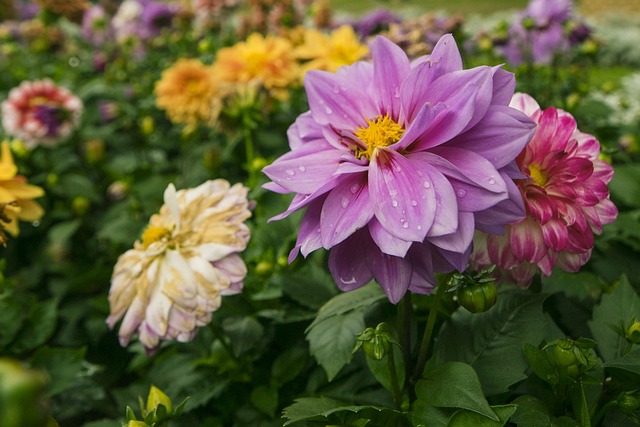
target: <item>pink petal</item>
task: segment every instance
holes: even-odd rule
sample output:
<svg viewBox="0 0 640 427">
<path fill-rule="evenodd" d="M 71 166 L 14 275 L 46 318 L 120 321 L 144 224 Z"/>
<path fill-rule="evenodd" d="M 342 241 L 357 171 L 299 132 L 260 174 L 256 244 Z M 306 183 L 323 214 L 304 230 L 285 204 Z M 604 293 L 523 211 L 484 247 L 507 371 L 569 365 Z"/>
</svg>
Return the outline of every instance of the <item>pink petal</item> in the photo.
<svg viewBox="0 0 640 427">
<path fill-rule="evenodd" d="M 350 175 L 329 193 L 324 203 L 320 218 L 320 224 L 323 246 L 328 249 L 344 240 L 360 228 L 365 226 L 373 216 L 374 212 L 371 203 L 365 175 L 361 174 Z"/>
<path fill-rule="evenodd" d="M 568 240 L 568 232 L 566 224 L 562 220 L 556 219 L 552 219 L 542 225 L 542 230 L 544 242 L 547 246 L 554 250 L 559 252 L 563 250 L 567 244 Z"/>
<path fill-rule="evenodd" d="M 368 226 L 371 237 L 380 250 L 385 254 L 401 257 L 405 257 L 412 244 L 412 242 L 399 239 L 387 232 L 374 216 L 368 225 Z"/>
<path fill-rule="evenodd" d="M 527 94 L 518 92 L 514 94 L 512 99 L 509 105 L 514 108 L 524 113 L 529 117 L 533 116 L 536 112 L 541 110 L 540 106 L 534 98 Z"/>
<path fill-rule="evenodd" d="M 332 248 L 329 255 L 329 269 L 336 283 L 341 290 L 348 291 L 361 287 L 371 281 L 373 275 L 369 267 L 372 258 L 371 254 L 373 243 L 365 230 L 356 233 L 349 238 Z"/>
<path fill-rule="evenodd" d="M 400 107 L 399 94 L 402 83 L 410 73 L 410 63 L 404 51 L 394 43 L 384 37 L 378 36 L 373 42 L 371 46 L 371 52 L 373 60 L 373 85 L 376 89 L 374 93 L 378 104 L 378 110 L 379 114 L 383 115 L 387 114 L 396 121 L 399 117 Z"/>
<path fill-rule="evenodd" d="M 391 234 L 402 240 L 422 242 L 434 222 L 436 211 L 436 197 L 434 185 L 430 178 L 424 162 L 413 162 L 392 150 L 380 149 L 371 161 L 369 169 L 369 189 L 376 217 L 383 227 Z"/>
<path fill-rule="evenodd" d="M 458 225 L 456 229 L 453 233 L 445 235 L 432 237 L 428 237 L 428 241 L 439 248 L 454 252 L 463 253 L 468 249 L 472 242 L 474 233 L 474 214 L 460 211 L 458 221 L 457 220 Z"/>
<path fill-rule="evenodd" d="M 302 218 L 295 247 L 289 254 L 289 263 L 293 262 L 299 252 L 301 252 L 305 258 L 309 253 L 322 247 L 320 221 L 320 216 L 325 198 L 323 197 L 310 203 Z"/>
<path fill-rule="evenodd" d="M 408 289 L 412 275 L 412 265 L 407 259 L 384 254 L 379 251 L 374 251 L 371 267 L 374 277 L 386 294 L 391 303 L 396 304 L 406 293 Z"/>
<path fill-rule="evenodd" d="M 314 120 L 310 110 L 298 116 L 295 122 L 291 125 L 287 131 L 288 140 L 291 150 L 296 149 L 303 145 L 303 144 L 313 140 L 322 139 L 322 133 L 321 126 Z"/>
<path fill-rule="evenodd" d="M 510 232 L 510 242 L 511 248 L 516 258 L 523 261 L 527 261 L 531 263 L 536 263 L 547 253 L 548 249 L 544 242 L 542 232 L 540 225 L 528 217 L 521 222 L 512 226 Z"/>
<path fill-rule="evenodd" d="M 502 70 L 502 65 L 491 67 L 493 75 L 493 97 L 491 104 L 495 105 L 508 106 L 513 96 L 516 83 L 515 76 L 514 74 L 503 69 Z"/>
</svg>

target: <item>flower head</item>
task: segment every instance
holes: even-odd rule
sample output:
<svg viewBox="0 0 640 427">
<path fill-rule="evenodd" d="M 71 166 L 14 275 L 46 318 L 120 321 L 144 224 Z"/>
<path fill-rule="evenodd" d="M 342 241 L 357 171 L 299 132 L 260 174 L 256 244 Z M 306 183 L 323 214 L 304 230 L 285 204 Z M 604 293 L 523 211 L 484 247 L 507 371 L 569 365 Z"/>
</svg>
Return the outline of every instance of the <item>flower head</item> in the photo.
<svg viewBox="0 0 640 427">
<path fill-rule="evenodd" d="M 109 25 L 109 16 L 102 5 L 93 5 L 84 14 L 82 22 L 82 36 L 96 46 L 103 46 L 108 41 L 111 36 L 111 29 Z"/>
<path fill-rule="evenodd" d="M 0 168 L 0 203 L 4 208 L 2 221 L 3 221 L 2 227 L 8 231 L 11 235 L 16 236 L 19 234 L 18 220 L 27 221 L 36 221 L 40 219 L 44 212 L 41 206 L 32 199 L 45 195 L 43 189 L 37 186 L 28 184 L 26 178 L 18 174 L 18 169 L 14 161 L 8 141 L 3 141 L 1 145 Z"/>
<path fill-rule="evenodd" d="M 81 22 L 85 10 L 88 9 L 89 5 L 85 0 L 35 0 L 35 3 L 39 5 L 43 9 L 47 10 L 58 15 L 61 15 L 70 20 L 76 22 Z"/>
<path fill-rule="evenodd" d="M 352 24 L 358 35 L 364 38 L 378 33 L 384 30 L 388 30 L 388 28 L 391 23 L 398 24 L 402 22 L 402 18 L 387 9 L 380 8 L 372 11 Z"/>
<path fill-rule="evenodd" d="M 162 77 L 156 84 L 155 90 L 157 107 L 166 110 L 167 115 L 172 122 L 192 126 L 202 123 L 212 125 L 216 122 L 221 108 L 221 92 L 210 66 L 205 65 L 197 59 L 181 59 L 162 73 Z"/>
<path fill-rule="evenodd" d="M 288 87 L 292 85 L 297 81 L 299 73 L 298 67 L 292 52 L 292 45 L 287 39 L 275 36 L 263 36 L 257 33 L 253 33 L 244 41 L 230 47 L 219 49 L 213 68 L 217 79 L 222 83 L 243 87 L 259 84 L 278 99 L 286 99 L 288 95 Z"/>
<path fill-rule="evenodd" d="M 453 37 L 447 34 L 437 43 L 432 54 L 411 62 L 400 48 L 380 36 L 371 45 L 373 63 L 359 62 L 342 68 L 335 74 L 322 71 L 309 71 L 305 78 L 305 87 L 311 110 L 299 116 L 288 132 L 291 151 L 263 170 L 272 181 L 265 187 L 280 193 L 296 193 L 290 208 L 275 220 L 306 207 L 292 259 L 301 251 L 304 256 L 321 247 L 331 249 L 329 260 L 331 272 L 341 290 L 355 289 L 375 278 L 394 304 L 408 291 L 430 293 L 435 284 L 434 273 L 466 269 L 474 227 L 499 228 L 524 216 L 522 200 L 509 176 L 512 172 L 514 160 L 532 135 L 534 124 L 526 115 L 508 106 L 515 83 L 514 76 L 498 67 L 479 67 L 463 71 L 461 57 Z"/>
<path fill-rule="evenodd" d="M 38 81 L 26 81 L 10 91 L 8 98 L 1 104 L 2 118 L 2 124 L 6 132 L 10 135 L 23 140 L 28 148 L 32 148 L 38 145 L 53 145 L 60 140 L 67 137 L 78 126 L 83 108 L 82 101 L 66 89 L 55 85 L 52 81 L 46 79 Z"/>
<path fill-rule="evenodd" d="M 517 186 L 524 199 L 527 215 L 524 219 L 509 225 L 504 235 L 480 234 L 476 236 L 472 262 L 477 267 L 496 264 L 504 270 L 503 275 L 526 287 L 538 270 L 548 276 L 556 265 L 566 271 L 577 271 L 589 260 L 594 242 L 594 234 L 602 233 L 602 226 L 615 220 L 618 211 L 610 199 L 607 185 L 613 177 L 613 168 L 607 163 L 599 159 L 600 145 L 593 136 L 579 131 L 574 118 L 569 113 L 552 107 L 542 110 L 533 98 L 525 94 L 516 94 L 510 105 L 528 114 L 538 125 L 536 132 L 530 143 L 517 158 L 517 165 L 524 175 L 524 179 L 515 179 Z"/>
<path fill-rule="evenodd" d="M 369 51 L 366 45 L 360 43 L 352 27 L 345 25 L 327 34 L 314 29 L 310 29 L 305 31 L 303 44 L 297 47 L 294 52 L 297 57 L 307 61 L 303 66 L 303 72 L 315 69 L 333 72 L 337 71 L 341 66 L 349 65 L 361 59 L 368 54 Z"/>
<path fill-rule="evenodd" d="M 199 327 L 206 325 L 211 319 L 212 313 L 219 308 L 222 296 L 240 293 L 246 273 L 246 266 L 238 254 L 244 250 L 249 240 L 249 230 L 244 221 L 250 217 L 246 188 L 239 184 L 232 186 L 224 179 L 205 182 L 196 188 L 177 191 L 171 183 L 164 193 L 164 204 L 158 214 L 152 216 L 148 225 L 132 249 L 121 255 L 114 269 L 109 297 L 111 313 L 106 322 L 111 328 L 124 316 L 119 332 L 120 344 L 126 346 L 135 332 L 148 352 L 153 352 L 163 340 L 177 339 L 182 342 L 191 340 Z"/>
</svg>

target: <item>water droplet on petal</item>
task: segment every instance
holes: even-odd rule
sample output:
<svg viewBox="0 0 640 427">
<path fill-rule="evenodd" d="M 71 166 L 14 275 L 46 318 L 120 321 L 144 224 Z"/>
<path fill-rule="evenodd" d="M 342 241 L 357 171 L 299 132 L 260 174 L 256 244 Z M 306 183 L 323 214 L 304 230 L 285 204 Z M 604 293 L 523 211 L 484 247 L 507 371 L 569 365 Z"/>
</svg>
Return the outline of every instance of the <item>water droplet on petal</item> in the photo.
<svg viewBox="0 0 640 427">
<path fill-rule="evenodd" d="M 341 206 L 343 209 L 347 207 L 349 204 L 350 200 L 346 197 L 342 197 L 341 200 Z"/>
<path fill-rule="evenodd" d="M 495 179 L 490 179 L 489 181 L 489 185 L 490 184 L 492 185 L 496 183 Z"/>
<path fill-rule="evenodd" d="M 402 225 L 403 228 L 405 229 L 409 227 L 409 223 L 408 222 L 404 222 Z"/>
<path fill-rule="evenodd" d="M 426 181 L 423 182 L 423 187 L 427 189 L 429 189 L 431 186 L 430 182 Z"/>
<path fill-rule="evenodd" d="M 458 191 L 457 189 L 456 195 L 460 198 L 462 198 L 466 196 L 467 192 L 466 190 L 460 189 Z"/>
<path fill-rule="evenodd" d="M 325 110 L 326 114 L 332 114 L 333 112 L 333 111 L 330 107 L 326 106 L 328 107 L 325 107 Z"/>
<path fill-rule="evenodd" d="M 306 171 L 306 167 L 304 165 L 300 165 L 299 167 L 298 165 L 298 169 L 300 172 L 304 172 Z"/>
<path fill-rule="evenodd" d="M 394 89 L 393 96 L 396 98 L 400 98 L 400 95 L 399 88 L 395 87 L 397 88 Z"/>
<path fill-rule="evenodd" d="M 422 230 L 422 226 L 421 225 L 417 225 L 416 229 L 417 227 L 417 230 Z"/>
<path fill-rule="evenodd" d="M 338 93 L 340 92 L 340 89 L 338 85 L 334 85 L 332 88 L 332 91 L 337 94 Z"/>
<path fill-rule="evenodd" d="M 393 207 L 397 207 L 398 205 L 398 201 L 396 200 L 392 200 L 391 204 L 392 204 Z"/>
<path fill-rule="evenodd" d="M 411 199 L 410 204 L 415 207 L 416 205 L 417 207 L 418 203 L 416 200 L 412 200 Z"/>
<path fill-rule="evenodd" d="M 316 230 L 316 233 L 320 234 L 321 233 L 321 229 L 319 226 Z"/>
<path fill-rule="evenodd" d="M 357 184 L 355 184 L 350 187 L 350 190 L 353 195 L 354 194 L 358 191 L 359 187 Z"/>
<path fill-rule="evenodd" d="M 291 169 L 287 169 L 286 171 L 285 169 L 285 173 L 290 176 L 293 176 L 295 173 L 296 172 Z"/>
</svg>

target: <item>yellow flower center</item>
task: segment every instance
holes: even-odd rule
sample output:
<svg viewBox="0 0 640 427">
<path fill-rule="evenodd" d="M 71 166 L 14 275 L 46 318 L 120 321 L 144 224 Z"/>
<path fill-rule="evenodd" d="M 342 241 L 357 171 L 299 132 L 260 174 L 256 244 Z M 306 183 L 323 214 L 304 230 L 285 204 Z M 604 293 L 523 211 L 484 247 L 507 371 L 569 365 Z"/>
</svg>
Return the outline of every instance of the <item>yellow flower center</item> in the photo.
<svg viewBox="0 0 640 427">
<path fill-rule="evenodd" d="M 548 178 L 547 174 L 543 171 L 540 165 L 536 163 L 529 165 L 529 175 L 536 185 L 543 187 L 546 185 Z"/>
<path fill-rule="evenodd" d="M 167 240 L 171 235 L 171 230 L 165 227 L 152 225 L 148 225 L 146 229 L 142 232 L 142 243 L 144 248 L 146 249 L 152 244 L 158 241 Z"/>
<path fill-rule="evenodd" d="M 367 120 L 368 127 L 359 127 L 355 132 L 355 136 L 367 145 L 366 150 L 358 147 L 354 150 L 355 156 L 359 159 L 365 157 L 370 160 L 377 148 L 390 146 L 400 140 L 405 130 L 402 126 L 394 121 L 387 115 L 383 116 L 379 116 L 373 120 Z"/>
</svg>

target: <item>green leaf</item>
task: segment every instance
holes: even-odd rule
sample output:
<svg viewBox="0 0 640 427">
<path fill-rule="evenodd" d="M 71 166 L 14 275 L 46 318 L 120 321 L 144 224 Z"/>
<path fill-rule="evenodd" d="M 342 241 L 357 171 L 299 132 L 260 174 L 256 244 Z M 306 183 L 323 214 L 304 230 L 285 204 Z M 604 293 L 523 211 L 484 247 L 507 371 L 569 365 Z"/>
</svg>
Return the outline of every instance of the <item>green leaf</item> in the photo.
<svg viewBox="0 0 640 427">
<path fill-rule="evenodd" d="M 414 427 L 446 427 L 450 418 L 450 414 L 448 410 L 431 406 L 430 406 L 424 401 L 420 400 L 416 400 L 413 405 L 411 413 L 411 422 Z"/>
<path fill-rule="evenodd" d="M 389 356 L 385 355 L 380 361 L 370 357 L 366 357 L 366 362 L 373 375 L 388 391 L 393 392 L 393 388 L 392 381 L 389 369 Z M 396 345 L 392 345 L 390 350 L 394 352 L 394 362 L 399 388 L 402 389 L 405 381 L 405 373 L 403 357 L 401 350 Z"/>
<path fill-rule="evenodd" d="M 433 407 L 458 408 L 469 410 L 495 421 L 499 420 L 498 416 L 491 409 L 483 393 L 477 374 L 470 365 L 459 362 L 450 362 L 441 366 L 433 366 L 425 373 L 424 378 L 416 383 L 416 394 L 418 399 Z"/>
<path fill-rule="evenodd" d="M 250 397 L 251 403 L 261 412 L 271 417 L 274 417 L 278 404 L 278 391 L 270 386 L 260 385 L 252 390 Z"/>
<path fill-rule="evenodd" d="M 346 405 L 342 402 L 333 399 L 322 397 L 317 398 L 302 398 L 296 399 L 294 403 L 283 410 L 283 418 L 287 419 L 283 426 L 289 425 L 295 422 L 310 420 L 318 418 L 325 418 L 332 414 L 339 412 L 347 411 L 355 413 L 367 409 L 373 409 L 379 411 L 382 409 L 371 406 L 362 406 Z"/>
<path fill-rule="evenodd" d="M 306 330 L 306 338 L 309 342 L 310 352 L 324 369 L 329 380 L 333 379 L 340 369 L 350 361 L 352 356 L 352 350 L 356 342 L 356 335 L 364 329 L 364 312 L 375 302 L 385 298 L 385 295 L 378 285 L 373 282 L 356 290 L 340 294 L 334 297 L 321 307 L 316 317 Z"/>
<path fill-rule="evenodd" d="M 603 291 L 607 284 L 603 279 L 591 272 L 585 271 L 575 273 L 567 272 L 556 268 L 551 276 L 543 277 L 543 292 L 551 294 L 558 293 L 563 293 L 567 296 L 576 298 L 580 300 L 594 301 L 600 298 Z"/>
<path fill-rule="evenodd" d="M 318 309 L 332 297 L 336 295 L 337 288 L 325 268 L 321 268 L 312 263 L 308 263 L 299 270 L 293 273 L 278 277 L 276 281 L 282 284 L 284 293 L 299 303 L 303 305 L 314 309 Z"/>
<path fill-rule="evenodd" d="M 613 368 L 620 369 L 640 375 L 640 349 L 636 349 L 619 358 L 615 359 L 603 364 L 603 368 Z"/>
<path fill-rule="evenodd" d="M 558 376 L 555 368 L 551 363 L 546 353 L 537 347 L 527 343 L 523 344 L 523 353 L 527 362 L 535 374 L 544 381 L 550 384 L 558 384 Z"/>
<path fill-rule="evenodd" d="M 516 405 L 517 409 L 511 417 L 511 422 L 515 423 L 518 427 L 553 427 L 553 417 L 550 411 L 540 399 L 529 395 L 523 395 L 515 399 L 512 403 Z"/>
<path fill-rule="evenodd" d="M 284 350 L 276 359 L 273 363 L 271 369 L 271 382 L 277 387 L 278 387 L 294 379 L 302 370 L 307 362 L 308 358 L 307 350 L 300 345 L 296 345 Z"/>
<path fill-rule="evenodd" d="M 499 416 L 499 422 L 485 417 L 474 412 L 466 411 L 458 411 L 452 416 L 447 425 L 449 427 L 467 427 L 471 426 L 476 427 L 503 427 L 514 413 L 517 409 L 517 405 L 498 405 L 490 407 Z"/>
<path fill-rule="evenodd" d="M 330 317 L 338 315 L 363 308 L 368 308 L 375 302 L 385 298 L 385 294 L 375 282 L 372 282 L 356 290 L 339 294 L 331 299 L 321 307 L 316 318 L 307 329 L 307 331 L 314 327 L 318 323 Z"/>
<path fill-rule="evenodd" d="M 74 380 L 80 376 L 83 371 L 83 365 L 85 349 L 70 349 L 43 347 L 36 352 L 31 359 L 31 363 L 33 367 L 42 369 L 48 372 L 51 377 L 51 386 L 48 393 L 52 396 L 64 391 Z"/>
<path fill-rule="evenodd" d="M 52 243 L 57 243 L 63 245 L 67 244 L 68 241 L 78 229 L 81 224 L 81 219 L 76 219 L 74 220 L 68 221 L 56 224 L 49 229 L 49 238 Z"/>
<path fill-rule="evenodd" d="M 309 342 L 310 352 L 325 371 L 330 382 L 340 370 L 344 366 L 349 363 L 352 357 L 352 351 L 357 339 L 357 334 L 363 330 L 365 326 L 364 319 L 364 309 L 361 309 L 343 314 L 329 317 L 318 323 L 315 323 L 308 331 L 306 337 Z"/>
<path fill-rule="evenodd" d="M 640 297 L 629 283 L 627 277 L 623 275 L 618 282 L 615 288 L 611 294 L 604 295 L 599 305 L 594 308 L 593 313 L 593 320 L 588 323 L 594 338 L 598 343 L 598 349 L 604 360 L 609 361 L 622 357 L 627 346 L 627 341 L 613 328 L 618 327 L 623 323 L 627 324 L 633 316 L 637 317 L 640 312 Z"/>
<path fill-rule="evenodd" d="M 264 328 L 261 323 L 252 317 L 247 316 L 245 317 L 229 317 L 224 320 L 222 326 L 226 335 L 230 338 L 234 354 L 237 356 L 244 353 L 253 348 L 259 343 L 264 333 Z"/>
<path fill-rule="evenodd" d="M 574 415 L 579 425 L 583 427 L 591 427 L 589 408 L 586 400 L 585 393 L 582 382 L 578 382 L 578 383 L 572 386 L 570 392 L 570 398 Z"/>
<path fill-rule="evenodd" d="M 512 291 L 499 294 L 497 304 L 488 311 L 483 313 L 473 314 L 462 308 L 458 309 L 444 325 L 436 341 L 435 358 L 440 362 L 458 361 L 470 364 L 475 369 L 486 395 L 492 395 L 506 392 L 510 386 L 526 378 L 525 372 L 528 366 L 522 351 L 523 344 L 528 343 L 536 346 L 545 338 L 547 327 L 547 318 L 542 309 L 542 305 L 547 296 L 543 294 L 533 295 L 519 291 Z"/>
<path fill-rule="evenodd" d="M 11 346 L 12 351 L 19 352 L 32 350 L 44 344 L 51 336 L 56 328 L 57 312 L 57 300 L 51 299 L 36 304 L 30 308 L 29 316 L 24 325 L 24 328 L 18 336 L 16 341 Z"/>
<path fill-rule="evenodd" d="M 635 163 L 634 163 L 616 165 L 614 177 L 609 184 L 609 188 L 611 192 L 611 196 L 614 200 L 617 199 L 621 200 L 624 204 L 633 207 L 640 207 L 640 170 Z"/>
</svg>

